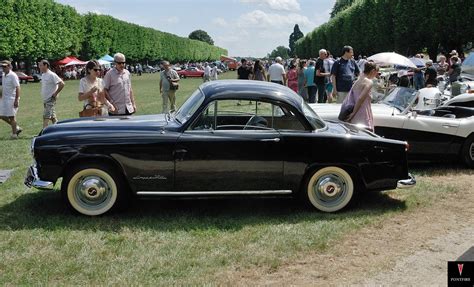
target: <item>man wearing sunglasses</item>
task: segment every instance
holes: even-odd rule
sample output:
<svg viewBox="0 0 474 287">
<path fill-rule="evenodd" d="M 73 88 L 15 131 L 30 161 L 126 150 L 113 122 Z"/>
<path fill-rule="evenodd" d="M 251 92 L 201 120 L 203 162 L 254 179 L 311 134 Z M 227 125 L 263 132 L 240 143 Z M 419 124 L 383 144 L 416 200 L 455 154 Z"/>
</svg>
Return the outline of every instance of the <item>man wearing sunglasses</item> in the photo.
<svg viewBox="0 0 474 287">
<path fill-rule="evenodd" d="M 114 56 L 115 67 L 107 72 L 103 81 L 105 94 L 107 99 L 115 108 L 114 112 L 109 113 L 110 116 L 117 116 L 130 115 L 136 112 L 136 106 L 133 92 L 131 84 L 130 73 L 129 71 L 125 69 L 125 56 L 121 53 L 116 53 Z"/>
</svg>

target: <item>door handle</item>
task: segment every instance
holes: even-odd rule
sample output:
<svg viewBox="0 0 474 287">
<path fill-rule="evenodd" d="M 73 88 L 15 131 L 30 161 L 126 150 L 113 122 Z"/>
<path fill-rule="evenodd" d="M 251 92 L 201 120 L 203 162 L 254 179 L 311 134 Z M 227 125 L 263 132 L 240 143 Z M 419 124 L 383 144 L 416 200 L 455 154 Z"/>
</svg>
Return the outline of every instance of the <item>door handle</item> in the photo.
<svg viewBox="0 0 474 287">
<path fill-rule="evenodd" d="M 280 142 L 280 138 L 274 138 L 270 139 L 262 139 L 259 141 L 266 142 Z"/>
<path fill-rule="evenodd" d="M 446 128 L 457 128 L 458 126 L 459 125 L 447 123 L 444 123 L 442 126 Z"/>
<path fill-rule="evenodd" d="M 174 155 L 175 159 L 180 160 L 178 161 L 182 161 L 183 160 L 185 155 L 187 152 L 187 150 L 185 149 L 179 149 L 174 151 Z"/>
</svg>

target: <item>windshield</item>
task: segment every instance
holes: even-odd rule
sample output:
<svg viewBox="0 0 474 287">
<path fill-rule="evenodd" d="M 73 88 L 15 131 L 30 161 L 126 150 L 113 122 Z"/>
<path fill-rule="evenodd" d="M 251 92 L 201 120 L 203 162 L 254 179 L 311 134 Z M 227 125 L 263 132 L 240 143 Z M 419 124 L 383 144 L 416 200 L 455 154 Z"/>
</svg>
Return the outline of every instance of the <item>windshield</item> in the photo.
<svg viewBox="0 0 474 287">
<path fill-rule="evenodd" d="M 184 124 L 196 111 L 201 105 L 203 102 L 205 98 L 203 94 L 201 93 L 200 89 L 197 89 L 184 103 L 179 109 L 176 114 L 176 120 L 177 120 L 182 124 Z"/>
<path fill-rule="evenodd" d="M 325 127 L 325 123 L 324 122 L 315 112 L 304 100 L 302 100 L 303 112 L 305 116 L 310 123 L 314 129 L 320 129 Z"/>
<path fill-rule="evenodd" d="M 402 87 L 398 87 L 393 89 L 390 93 L 383 98 L 381 102 L 385 104 L 396 108 L 400 111 L 404 111 L 413 101 L 415 97 L 417 92 L 415 89 Z"/>
</svg>

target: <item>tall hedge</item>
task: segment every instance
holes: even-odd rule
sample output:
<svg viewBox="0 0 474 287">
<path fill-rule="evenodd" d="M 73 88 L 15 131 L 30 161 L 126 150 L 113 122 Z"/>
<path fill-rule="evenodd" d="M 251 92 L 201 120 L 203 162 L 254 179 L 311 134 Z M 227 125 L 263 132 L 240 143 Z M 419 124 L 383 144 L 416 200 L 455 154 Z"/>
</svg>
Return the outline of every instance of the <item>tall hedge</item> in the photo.
<svg viewBox="0 0 474 287">
<path fill-rule="evenodd" d="M 371 55 L 378 52 L 393 51 L 407 55 L 412 55 L 426 49 L 432 58 L 439 52 L 453 50 L 462 50 L 463 46 L 474 41 L 474 26 L 469 24 L 474 13 L 474 7 L 471 0 L 454 0 L 450 1 L 438 0 L 357 0 L 348 8 L 340 12 L 331 20 L 312 31 L 296 43 L 296 52 L 299 57 L 316 57 L 319 49 L 326 48 L 339 57 L 343 45 L 351 45 L 354 49 L 356 54 Z"/>
<path fill-rule="evenodd" d="M 0 58 L 12 58 L 16 60 L 34 60 L 39 58 L 58 59 L 70 55 L 80 56 L 84 59 L 97 58 L 108 53 L 123 52 L 130 61 L 139 61 L 167 59 L 171 61 L 181 61 L 186 60 L 197 61 L 218 59 L 222 54 L 227 55 L 227 50 L 198 41 L 189 39 L 122 21 L 109 16 L 92 14 L 80 15 L 72 7 L 56 3 L 52 0 L 0 0 Z"/>
<path fill-rule="evenodd" d="M 81 48 L 83 29 L 83 19 L 73 8 L 55 3 L 51 0 L 0 0 L 0 55 L 2 58 L 25 59 L 35 59 L 40 57 L 51 58 L 58 58 L 66 56 L 70 54 L 77 54 Z"/>
</svg>

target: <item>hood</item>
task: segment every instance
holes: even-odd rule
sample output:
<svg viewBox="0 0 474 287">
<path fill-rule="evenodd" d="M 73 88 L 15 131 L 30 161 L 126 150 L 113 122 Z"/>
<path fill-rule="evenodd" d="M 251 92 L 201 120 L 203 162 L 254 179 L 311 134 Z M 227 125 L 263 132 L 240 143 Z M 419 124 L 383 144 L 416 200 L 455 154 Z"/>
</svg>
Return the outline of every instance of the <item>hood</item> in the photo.
<svg viewBox="0 0 474 287">
<path fill-rule="evenodd" d="M 341 104 L 310 104 L 310 106 L 322 119 L 327 120 L 337 120 L 341 108 Z M 378 104 L 372 104 L 371 106 L 374 117 L 377 116 L 387 116 L 393 113 L 398 114 L 401 112 L 397 109 L 389 106 L 385 104 L 380 103 Z"/>
<path fill-rule="evenodd" d="M 164 127 L 168 124 L 165 118 L 165 114 L 160 114 L 156 115 L 132 116 L 103 117 L 91 118 L 83 118 L 71 119 L 59 122 L 57 124 L 49 126 L 42 131 L 42 134 L 48 134 L 54 132 L 63 131 L 86 130 L 94 131 L 129 130 L 156 130 Z"/>
<path fill-rule="evenodd" d="M 337 121 L 338 120 L 328 120 L 326 122 L 328 130 L 326 131 L 332 134 L 337 134 L 345 136 L 357 136 L 375 138 L 379 138 L 379 136 L 362 127 L 357 126 L 349 123 Z"/>
</svg>

